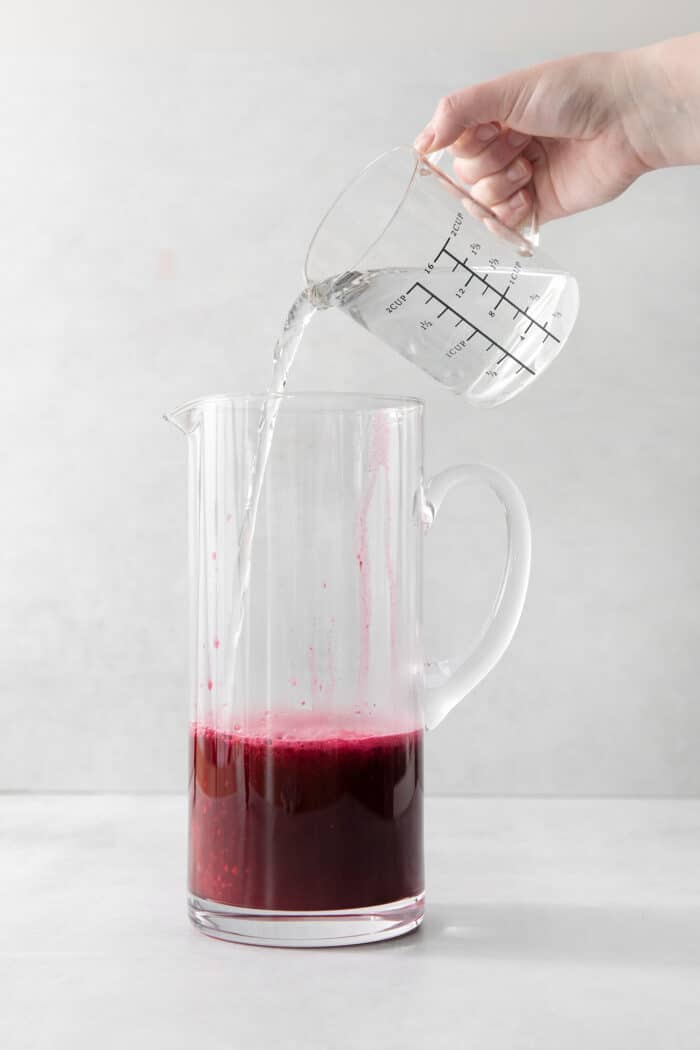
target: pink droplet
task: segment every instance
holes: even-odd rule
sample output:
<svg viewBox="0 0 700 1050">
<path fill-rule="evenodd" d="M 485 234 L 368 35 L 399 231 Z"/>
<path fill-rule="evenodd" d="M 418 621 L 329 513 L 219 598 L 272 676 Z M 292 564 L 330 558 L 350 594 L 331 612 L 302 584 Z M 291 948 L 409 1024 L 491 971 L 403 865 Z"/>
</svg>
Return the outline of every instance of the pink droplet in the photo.
<svg viewBox="0 0 700 1050">
<path fill-rule="evenodd" d="M 215 649 L 219 649 L 220 645 L 220 642 L 218 638 L 215 638 L 213 644 Z"/>
<path fill-rule="evenodd" d="M 175 253 L 172 249 L 165 248 L 160 251 L 157 261 L 157 273 L 159 278 L 165 280 L 173 279 L 177 274 L 177 261 Z"/>
<path fill-rule="evenodd" d="M 215 551 L 211 553 L 211 556 L 212 560 L 216 560 L 217 558 L 217 552 Z"/>
<path fill-rule="evenodd" d="M 209 691 L 212 691 L 213 689 L 213 681 L 211 680 L 209 680 L 207 684 L 207 687 Z"/>
<path fill-rule="evenodd" d="M 300 702 L 301 706 L 305 706 L 306 704 L 306 700 L 304 699 L 303 698 Z"/>
<path fill-rule="evenodd" d="M 297 682 L 296 678 L 292 678 L 288 681 L 290 681 L 290 685 L 293 687 L 295 687 L 297 686 Z"/>
<path fill-rule="evenodd" d="M 226 515 L 226 521 L 227 523 L 231 522 L 233 518 L 233 515 L 234 514 L 230 513 Z"/>
<path fill-rule="evenodd" d="M 323 581 L 322 584 L 323 589 L 327 589 L 327 582 L 325 581 Z"/>
</svg>

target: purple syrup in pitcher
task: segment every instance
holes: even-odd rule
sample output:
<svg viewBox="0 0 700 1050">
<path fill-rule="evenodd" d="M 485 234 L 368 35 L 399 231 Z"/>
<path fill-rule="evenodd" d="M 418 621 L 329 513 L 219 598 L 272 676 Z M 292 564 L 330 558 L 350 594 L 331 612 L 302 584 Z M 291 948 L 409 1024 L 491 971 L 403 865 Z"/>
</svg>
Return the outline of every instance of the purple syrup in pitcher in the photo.
<svg viewBox="0 0 700 1050">
<path fill-rule="evenodd" d="M 385 727 L 332 728 L 330 723 L 313 714 L 267 717 L 248 730 L 227 732 L 197 723 L 191 728 L 191 759 L 189 887 L 196 896 L 228 905 L 256 909 L 307 911 L 368 907 L 415 896 L 423 891 L 422 813 L 423 809 L 422 731 Z"/>
</svg>

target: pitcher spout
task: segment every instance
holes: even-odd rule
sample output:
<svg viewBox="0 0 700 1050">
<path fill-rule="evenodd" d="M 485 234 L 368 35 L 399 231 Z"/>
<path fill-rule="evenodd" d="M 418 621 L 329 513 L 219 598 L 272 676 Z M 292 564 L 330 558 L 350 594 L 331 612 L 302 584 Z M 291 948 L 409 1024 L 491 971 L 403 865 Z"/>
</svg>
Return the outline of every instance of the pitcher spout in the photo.
<svg viewBox="0 0 700 1050">
<path fill-rule="evenodd" d="M 191 435 L 197 428 L 201 421 L 201 399 L 193 401 L 189 401 L 179 406 L 172 411 L 167 413 L 163 413 L 163 419 L 167 422 L 172 424 L 181 432 L 186 436 Z"/>
</svg>

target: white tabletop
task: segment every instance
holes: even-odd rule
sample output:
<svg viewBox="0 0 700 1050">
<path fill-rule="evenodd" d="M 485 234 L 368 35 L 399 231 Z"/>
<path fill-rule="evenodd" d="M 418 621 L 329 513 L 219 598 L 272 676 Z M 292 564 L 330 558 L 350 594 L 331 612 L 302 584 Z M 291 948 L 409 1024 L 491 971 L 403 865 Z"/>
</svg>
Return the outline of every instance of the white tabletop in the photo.
<svg viewBox="0 0 700 1050">
<path fill-rule="evenodd" d="M 189 927 L 184 908 L 185 802 L 176 797 L 6 796 L 0 800 L 2 916 L 0 942 L 0 1046 L 6 1050 L 141 1050 L 230 1050 L 346 1050 L 444 1050 L 684 1050 L 700 1046 L 700 801 L 429 800 L 427 806 L 428 906 L 422 930 L 383 944 L 324 950 L 254 948 L 209 940 Z"/>
</svg>

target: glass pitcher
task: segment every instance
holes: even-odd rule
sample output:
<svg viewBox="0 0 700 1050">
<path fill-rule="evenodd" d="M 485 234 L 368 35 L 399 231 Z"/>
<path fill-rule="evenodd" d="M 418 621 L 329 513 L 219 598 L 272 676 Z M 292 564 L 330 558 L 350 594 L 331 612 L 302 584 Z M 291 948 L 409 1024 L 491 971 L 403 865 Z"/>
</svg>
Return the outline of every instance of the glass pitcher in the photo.
<svg viewBox="0 0 700 1050">
<path fill-rule="evenodd" d="M 327 212 L 311 240 L 304 267 L 305 280 L 316 307 L 337 307 L 409 360 L 473 404 L 498 405 L 520 392 L 549 366 L 566 343 L 578 314 L 578 286 L 575 278 L 538 250 L 533 258 L 533 240 L 509 228 L 433 162 L 407 146 L 399 146 L 377 157 L 345 188 Z"/>
<path fill-rule="evenodd" d="M 189 447 L 189 530 L 191 623 L 189 841 L 189 911 L 194 924 L 204 932 L 224 939 L 267 945 L 322 946 L 378 940 L 406 933 L 422 921 L 424 902 L 423 845 L 423 736 L 490 671 L 508 646 L 522 611 L 529 576 L 530 530 L 523 498 L 510 479 L 490 467 L 470 465 L 449 468 L 426 484 L 423 477 L 423 404 L 414 399 L 342 394 L 301 394 L 279 396 L 275 436 L 263 481 L 242 630 L 234 653 L 239 537 L 263 409 L 269 396 L 216 396 L 187 403 L 166 417 L 187 434 Z M 459 484 L 483 484 L 497 496 L 507 516 L 507 553 L 503 581 L 482 635 L 463 661 L 438 663 L 440 679 L 426 685 L 421 634 L 422 543 L 446 493 Z"/>
</svg>

